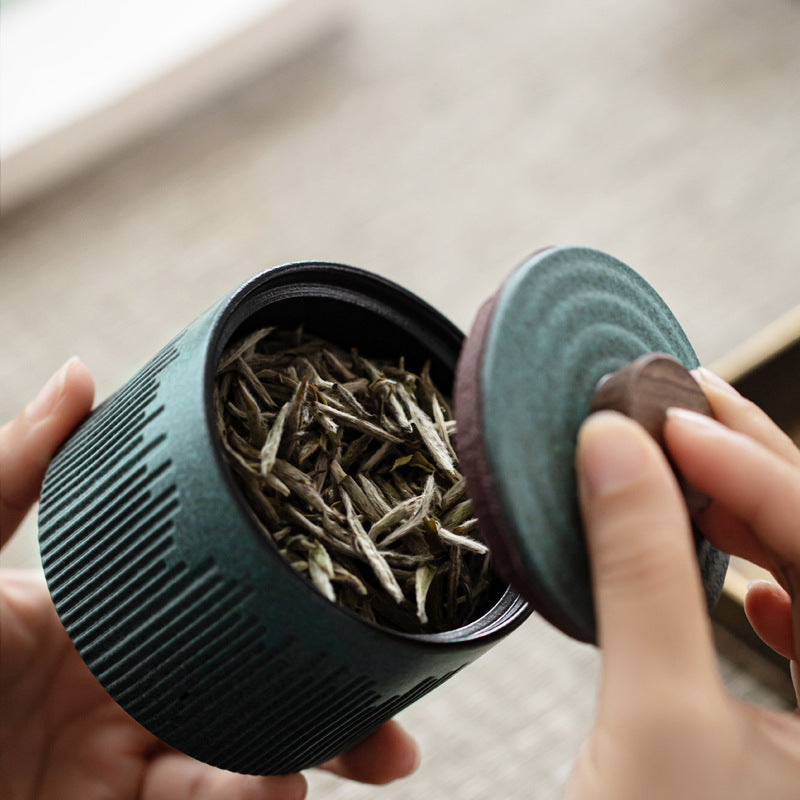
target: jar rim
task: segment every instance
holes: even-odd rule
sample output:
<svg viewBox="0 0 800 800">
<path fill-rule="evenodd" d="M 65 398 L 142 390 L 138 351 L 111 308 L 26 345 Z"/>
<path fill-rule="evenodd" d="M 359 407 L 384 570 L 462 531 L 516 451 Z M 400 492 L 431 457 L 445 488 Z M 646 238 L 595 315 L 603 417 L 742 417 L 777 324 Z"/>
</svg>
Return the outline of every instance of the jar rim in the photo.
<svg viewBox="0 0 800 800">
<path fill-rule="evenodd" d="M 217 365 L 224 349 L 234 338 L 259 327 L 259 317 L 269 309 L 280 308 L 280 315 L 287 324 L 293 316 L 295 325 L 305 321 L 296 315 L 297 305 L 329 304 L 330 308 L 347 308 L 361 318 L 368 318 L 415 343 L 415 349 L 436 360 L 431 373 L 447 371 L 452 385 L 456 363 L 465 336 L 455 325 L 426 301 L 384 277 L 363 269 L 332 262 L 294 262 L 266 270 L 245 283 L 225 298 L 214 322 L 205 358 L 203 382 L 205 417 L 218 470 L 256 539 L 272 556 L 276 556 L 291 578 L 347 619 L 366 626 L 373 631 L 425 647 L 471 644 L 484 645 L 522 623 L 532 611 L 527 601 L 501 577 L 496 578 L 506 587 L 483 614 L 458 628 L 435 633 L 410 633 L 369 621 L 355 612 L 326 598 L 284 560 L 274 544 L 254 525 L 254 513 L 244 497 L 223 454 L 211 400 Z M 329 339 L 329 334 L 314 330 Z"/>
</svg>

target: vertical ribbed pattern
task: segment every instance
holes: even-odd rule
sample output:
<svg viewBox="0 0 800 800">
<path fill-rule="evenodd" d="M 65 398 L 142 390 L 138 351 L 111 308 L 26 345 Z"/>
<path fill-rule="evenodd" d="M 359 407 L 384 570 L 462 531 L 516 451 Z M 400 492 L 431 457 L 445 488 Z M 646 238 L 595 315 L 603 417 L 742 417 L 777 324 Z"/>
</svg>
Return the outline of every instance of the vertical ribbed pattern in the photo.
<svg viewBox="0 0 800 800">
<path fill-rule="evenodd" d="M 58 530 L 60 539 L 64 538 L 59 522 L 67 516 L 72 523 L 76 516 L 71 509 L 87 502 L 97 511 L 103 511 L 97 502 L 113 503 L 116 498 L 115 492 L 137 467 L 149 450 L 164 441 L 146 441 L 145 430 L 163 411 L 163 406 L 151 407 L 158 388 L 158 375 L 178 356 L 177 341 L 165 348 L 119 391 L 100 406 L 56 455 L 48 470 L 43 492 L 44 503 L 39 518 L 40 540 L 44 546 L 53 531 Z"/>
<path fill-rule="evenodd" d="M 58 453 L 48 472 L 41 501 L 40 536 L 42 559 L 52 596 L 64 625 L 82 657 L 111 695 L 136 719 L 167 742 L 207 762 L 233 770 L 265 774 L 298 770 L 331 758 L 453 674 L 425 678 L 402 694 L 381 693 L 375 677 L 354 673 L 350 657 L 317 652 L 309 642 L 298 643 L 293 630 L 276 633 L 252 614 L 252 593 L 222 575 L 211 557 L 179 551 L 173 538 L 181 515 L 181 495 L 169 451 L 165 409 L 158 396 L 161 375 L 179 356 L 179 339 L 163 350 L 122 389 L 102 405 Z"/>
</svg>

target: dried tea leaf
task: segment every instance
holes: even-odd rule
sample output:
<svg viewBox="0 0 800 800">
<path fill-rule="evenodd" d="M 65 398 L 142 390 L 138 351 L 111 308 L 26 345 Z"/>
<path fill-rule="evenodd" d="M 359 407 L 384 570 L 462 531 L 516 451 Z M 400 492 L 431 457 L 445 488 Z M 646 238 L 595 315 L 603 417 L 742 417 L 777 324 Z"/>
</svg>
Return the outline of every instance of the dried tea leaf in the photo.
<svg viewBox="0 0 800 800">
<path fill-rule="evenodd" d="M 350 354 L 305 332 L 265 329 L 230 347 L 221 360 L 211 400 L 224 452 L 264 535 L 272 540 L 285 560 L 329 599 L 347 607 L 368 620 L 409 632 L 453 629 L 476 617 L 493 596 L 488 549 L 471 534 L 476 528 L 452 440 L 456 430 L 450 406 L 431 381 L 427 365 L 419 377 L 408 371 L 402 358 L 396 364 L 374 362 L 354 352 Z"/>
<path fill-rule="evenodd" d="M 376 518 L 372 522 L 376 521 L 386 514 L 390 512 L 392 507 L 385 496 L 377 486 L 365 473 L 359 473 L 357 479 L 366 497 L 367 497 L 377 513 Z"/>
<path fill-rule="evenodd" d="M 335 563 L 332 580 L 338 582 L 343 583 L 349 586 L 359 595 L 363 597 L 368 595 L 368 590 L 365 584 L 352 572 Z"/>
<path fill-rule="evenodd" d="M 323 358 L 328 364 L 333 372 L 337 374 L 340 379 L 347 382 L 358 380 L 356 374 L 351 371 L 339 358 L 333 350 L 326 347 L 321 348 L 321 354 Z"/>
<path fill-rule="evenodd" d="M 367 433 L 353 440 L 347 448 L 341 458 L 341 465 L 345 470 L 349 470 L 355 463 L 358 459 L 362 457 L 373 441 L 372 437 Z M 388 442 L 386 446 L 391 446 Z"/>
<path fill-rule="evenodd" d="M 416 609 L 417 617 L 423 625 L 429 622 L 425 607 L 428 593 L 432 580 L 436 573 L 436 567 L 430 564 L 426 564 L 418 567 L 415 572 L 415 591 Z"/>
<path fill-rule="evenodd" d="M 397 458 L 394 462 L 392 466 L 390 471 L 394 472 L 397 469 L 410 463 L 414 456 L 414 454 L 409 454 L 402 457 Z"/>
<path fill-rule="evenodd" d="M 254 348 L 256 344 L 276 330 L 274 326 L 261 329 L 254 332 L 241 340 L 233 347 L 228 350 L 222 357 L 219 362 L 218 371 L 223 371 L 246 352 Z"/>
<path fill-rule="evenodd" d="M 451 442 L 445 418 L 440 404 L 438 399 L 435 394 L 432 398 L 433 419 L 437 432 L 444 443 L 450 455 L 455 463 L 457 460 L 457 454 Z"/>
<path fill-rule="evenodd" d="M 433 475 L 429 475 L 423 494 L 419 496 L 417 505 L 413 514 L 408 520 L 396 528 L 381 541 L 381 546 L 386 547 L 412 531 L 422 523 L 424 517 L 429 515 L 435 489 L 435 483 Z"/>
<path fill-rule="evenodd" d="M 341 423 L 341 424 L 369 434 L 378 439 L 398 444 L 402 443 L 402 439 L 386 431 L 377 425 L 367 420 L 360 419 L 351 414 L 317 402 L 313 405 L 317 411 Z"/>
<path fill-rule="evenodd" d="M 350 409 L 350 412 L 362 419 L 370 420 L 374 419 L 374 414 L 366 409 L 359 401 L 356 397 L 345 385 L 335 382 L 332 386 L 335 395 L 341 399 L 344 405 Z"/>
<path fill-rule="evenodd" d="M 369 518 L 371 523 L 380 519 L 382 513 L 374 505 L 358 483 L 351 476 L 346 475 L 339 484 L 340 491 L 344 491 L 357 507 L 359 511 Z"/>
<path fill-rule="evenodd" d="M 260 408 L 256 400 L 251 393 L 246 381 L 240 377 L 238 383 L 239 392 L 244 405 L 244 409 L 246 416 L 248 429 L 250 433 L 250 442 L 259 448 L 267 437 L 267 427 L 262 417 Z"/>
<path fill-rule="evenodd" d="M 421 452 L 417 451 L 413 455 L 409 464 L 411 466 L 417 467 L 429 473 L 435 472 L 435 466 L 429 462 Z"/>
<path fill-rule="evenodd" d="M 311 556 L 307 564 L 309 575 L 314 585 L 326 598 L 332 602 L 336 602 L 336 595 L 330 578 Z"/>
<path fill-rule="evenodd" d="M 456 470 L 448 449 L 440 437 L 433 422 L 417 404 L 406 389 L 402 387 L 401 396 L 404 400 L 412 420 L 429 452 L 434 462 L 452 482 L 458 481 L 461 476 Z"/>
<path fill-rule="evenodd" d="M 262 475 L 266 475 L 272 471 L 277 456 L 287 419 L 294 406 L 294 397 L 282 406 L 267 435 L 263 446 L 260 452 L 260 470 Z"/>
<path fill-rule="evenodd" d="M 419 506 L 420 501 L 418 497 L 412 497 L 404 501 L 400 502 L 370 527 L 369 534 L 370 538 L 374 540 L 384 532 L 390 530 L 398 524 L 410 518 Z"/>
<path fill-rule="evenodd" d="M 403 602 L 404 598 L 402 591 L 390 567 L 364 529 L 357 517 L 347 494 L 343 493 L 342 498 L 345 506 L 347 518 L 355 538 L 356 545 L 368 561 L 378 579 L 392 598 L 398 603 Z"/>
<path fill-rule="evenodd" d="M 477 527 L 478 523 L 478 519 L 473 517 L 458 525 L 453 528 L 453 532 L 459 534 L 463 534 L 468 532 L 472 530 Z"/>
<path fill-rule="evenodd" d="M 362 462 L 362 464 L 358 467 L 358 471 L 362 473 L 372 473 L 379 469 L 386 456 L 390 454 L 394 449 L 394 445 L 389 442 L 383 442 L 375 452 Z"/>
<path fill-rule="evenodd" d="M 468 499 L 459 503 L 455 506 L 448 510 L 441 520 L 443 527 L 453 528 L 462 524 L 472 516 L 472 502 Z"/>
<path fill-rule="evenodd" d="M 437 534 L 446 545 L 457 547 L 481 554 L 485 554 L 489 552 L 488 547 L 482 543 L 468 537 L 456 534 L 443 527 L 436 521 Z"/>
<path fill-rule="evenodd" d="M 455 504 L 465 499 L 466 497 L 466 481 L 461 477 L 457 482 L 452 485 L 445 493 L 442 498 L 441 505 L 441 510 L 446 511 Z"/>
</svg>

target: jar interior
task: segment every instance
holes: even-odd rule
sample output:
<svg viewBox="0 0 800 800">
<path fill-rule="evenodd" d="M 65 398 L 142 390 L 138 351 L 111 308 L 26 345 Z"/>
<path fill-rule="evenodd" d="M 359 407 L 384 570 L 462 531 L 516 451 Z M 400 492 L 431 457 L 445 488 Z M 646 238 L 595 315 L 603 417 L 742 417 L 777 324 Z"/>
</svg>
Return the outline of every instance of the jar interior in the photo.
<svg viewBox="0 0 800 800">
<path fill-rule="evenodd" d="M 360 355 L 377 360 L 397 361 L 402 356 L 408 370 L 418 373 L 426 362 L 430 364 L 431 378 L 439 390 L 448 397 L 452 396 L 455 367 L 464 335 L 436 311 L 414 296 L 403 293 L 400 300 L 414 300 L 405 307 L 403 303 L 356 291 L 346 291 L 342 287 L 305 282 L 270 285 L 241 302 L 231 313 L 218 337 L 212 354 L 214 367 L 227 346 L 261 328 L 271 326 L 293 331 L 302 325 L 305 332 L 322 338 L 348 351 L 355 347 Z M 509 619 L 527 611 L 526 605 L 498 574 L 491 565 L 492 579 L 480 612 L 456 629 L 435 633 L 407 633 L 391 630 L 395 634 L 431 641 L 467 637 L 503 627 Z M 350 609 L 341 608 L 345 613 L 354 614 Z"/>
</svg>

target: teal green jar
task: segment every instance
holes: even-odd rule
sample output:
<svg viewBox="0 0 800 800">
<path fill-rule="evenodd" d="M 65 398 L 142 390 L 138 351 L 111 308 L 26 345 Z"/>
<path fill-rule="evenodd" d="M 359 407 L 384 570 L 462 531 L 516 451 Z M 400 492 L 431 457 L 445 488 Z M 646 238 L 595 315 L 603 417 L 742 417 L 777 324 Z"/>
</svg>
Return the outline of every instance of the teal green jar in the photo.
<svg viewBox="0 0 800 800">
<path fill-rule="evenodd" d="M 42 560 L 51 595 L 66 630 L 84 661 L 113 698 L 143 726 L 172 746 L 200 760 L 229 770 L 259 774 L 287 773 L 320 764 L 347 749 L 480 655 L 529 616 L 529 606 L 516 592 L 499 583 L 496 603 L 484 616 L 459 630 L 427 635 L 409 635 L 373 625 L 327 600 L 289 566 L 260 532 L 221 454 L 210 398 L 217 363 L 225 344 L 262 325 L 305 326 L 307 330 L 376 358 L 404 356 L 412 369 L 430 358 L 434 380 L 445 390 L 451 386 L 464 335 L 436 310 L 406 290 L 368 272 L 337 264 L 299 263 L 268 270 L 223 299 L 186 328 L 124 386 L 99 406 L 59 451 L 48 470 L 41 498 L 39 522 Z"/>
</svg>

